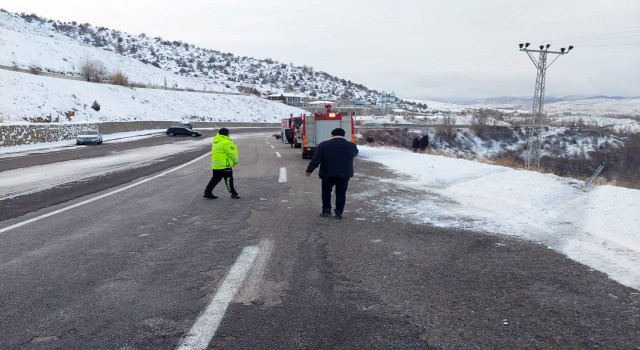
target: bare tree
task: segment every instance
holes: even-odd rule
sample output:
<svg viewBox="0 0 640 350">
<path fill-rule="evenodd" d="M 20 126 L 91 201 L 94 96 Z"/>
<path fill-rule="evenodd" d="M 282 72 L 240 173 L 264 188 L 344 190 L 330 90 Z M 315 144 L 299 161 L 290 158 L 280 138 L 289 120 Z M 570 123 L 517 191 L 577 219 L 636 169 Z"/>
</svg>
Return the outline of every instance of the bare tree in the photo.
<svg viewBox="0 0 640 350">
<path fill-rule="evenodd" d="M 436 130 L 437 134 L 444 138 L 451 139 L 452 137 L 456 122 L 455 117 L 449 114 L 443 116 L 441 123 L 436 128 Z"/>
<path fill-rule="evenodd" d="M 87 56 L 84 61 L 80 65 L 80 72 L 83 78 L 85 78 L 87 82 L 92 81 L 99 82 L 105 78 L 107 74 L 106 69 L 103 63 L 98 60 L 94 60 Z"/>
<path fill-rule="evenodd" d="M 491 110 L 482 108 L 474 113 L 471 124 L 470 128 L 477 134 L 475 135 L 482 137 L 486 132 L 489 126 L 489 122 L 491 115 Z"/>
</svg>

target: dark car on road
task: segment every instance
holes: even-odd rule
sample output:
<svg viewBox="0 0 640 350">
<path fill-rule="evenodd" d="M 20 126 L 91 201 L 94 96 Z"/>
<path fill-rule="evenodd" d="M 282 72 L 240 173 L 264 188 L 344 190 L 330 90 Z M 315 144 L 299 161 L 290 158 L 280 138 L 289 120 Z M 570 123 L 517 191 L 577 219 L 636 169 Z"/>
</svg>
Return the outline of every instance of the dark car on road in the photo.
<svg viewBox="0 0 640 350">
<path fill-rule="evenodd" d="M 186 136 L 197 137 L 201 136 L 201 133 L 197 131 L 191 130 L 185 127 L 179 126 L 173 126 L 169 128 L 168 128 L 166 132 L 167 136 Z"/>
</svg>

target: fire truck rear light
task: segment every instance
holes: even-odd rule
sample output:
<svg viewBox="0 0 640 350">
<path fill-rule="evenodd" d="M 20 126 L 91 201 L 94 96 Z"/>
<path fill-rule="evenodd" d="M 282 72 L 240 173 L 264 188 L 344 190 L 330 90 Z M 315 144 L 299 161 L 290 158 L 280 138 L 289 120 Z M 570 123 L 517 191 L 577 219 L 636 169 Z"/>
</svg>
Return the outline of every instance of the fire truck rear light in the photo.
<svg viewBox="0 0 640 350">
<path fill-rule="evenodd" d="M 337 113 L 329 113 L 329 117 L 331 118 L 335 118 L 336 114 Z"/>
</svg>

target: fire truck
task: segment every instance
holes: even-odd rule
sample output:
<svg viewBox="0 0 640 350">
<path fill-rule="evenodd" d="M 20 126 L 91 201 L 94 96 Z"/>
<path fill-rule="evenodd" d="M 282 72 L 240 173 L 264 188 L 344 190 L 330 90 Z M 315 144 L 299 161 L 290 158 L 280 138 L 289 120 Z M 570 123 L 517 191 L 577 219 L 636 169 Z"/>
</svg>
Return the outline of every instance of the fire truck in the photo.
<svg viewBox="0 0 640 350">
<path fill-rule="evenodd" d="M 301 127 L 303 122 L 304 116 L 294 117 L 292 113 L 289 118 L 281 119 L 281 138 L 284 144 L 285 143 L 291 144 L 291 147 L 299 148 L 301 147 L 302 139 Z"/>
<path fill-rule="evenodd" d="M 348 114 L 337 113 L 331 112 L 332 105 L 325 105 L 326 113 L 314 113 L 313 116 L 304 116 L 301 129 L 302 137 L 302 159 L 311 159 L 316 148 L 321 142 L 331 138 L 331 131 L 336 128 L 341 128 L 345 130 L 345 137 L 352 142 L 356 142 L 355 141 L 354 113 Z"/>
</svg>

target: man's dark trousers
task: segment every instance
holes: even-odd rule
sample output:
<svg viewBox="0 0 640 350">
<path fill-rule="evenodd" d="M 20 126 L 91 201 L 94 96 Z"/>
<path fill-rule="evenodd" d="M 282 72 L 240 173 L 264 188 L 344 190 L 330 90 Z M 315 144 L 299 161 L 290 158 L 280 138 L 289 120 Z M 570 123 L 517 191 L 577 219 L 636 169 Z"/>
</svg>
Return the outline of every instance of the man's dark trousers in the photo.
<svg viewBox="0 0 640 350">
<path fill-rule="evenodd" d="M 231 168 L 226 169 L 217 170 L 215 169 L 212 170 L 213 174 L 205 190 L 205 194 L 211 194 L 216 185 L 224 178 L 227 189 L 231 194 L 238 194 L 235 189 L 233 185 L 233 173 Z"/>
<path fill-rule="evenodd" d="M 336 201 L 336 205 L 335 214 L 342 214 L 343 212 L 346 200 L 346 194 L 348 186 L 349 178 L 342 178 L 330 177 L 328 178 L 322 178 L 322 204 L 323 212 L 331 212 L 332 207 L 331 202 L 331 197 L 332 189 L 335 185 Z"/>
</svg>

